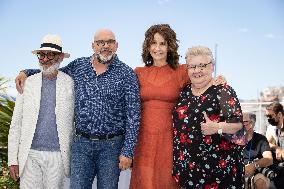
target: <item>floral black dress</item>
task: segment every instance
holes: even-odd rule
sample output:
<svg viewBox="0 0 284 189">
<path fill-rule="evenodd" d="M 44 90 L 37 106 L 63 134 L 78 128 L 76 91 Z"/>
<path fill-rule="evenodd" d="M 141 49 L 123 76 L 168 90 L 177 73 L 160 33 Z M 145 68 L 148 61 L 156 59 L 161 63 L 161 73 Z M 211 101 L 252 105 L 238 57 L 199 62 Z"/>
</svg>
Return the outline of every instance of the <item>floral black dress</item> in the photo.
<svg viewBox="0 0 284 189">
<path fill-rule="evenodd" d="M 206 112 L 210 120 L 224 122 L 233 123 L 242 122 L 242 114 L 240 104 L 234 91 L 230 86 L 226 85 L 210 86 L 201 96 L 194 96 L 191 90 L 191 86 L 187 85 L 180 94 L 180 97 L 173 111 L 173 119 L 174 135 L 173 144 L 174 148 L 173 153 L 173 178 L 178 182 L 181 187 L 189 189 L 235 189 L 244 188 L 243 182 L 244 174 L 243 151 L 245 143 L 244 128 L 233 135 L 228 134 L 218 135 L 220 134 L 206 135 L 202 135 L 200 124 L 205 121 L 204 116 L 202 112 Z"/>
</svg>

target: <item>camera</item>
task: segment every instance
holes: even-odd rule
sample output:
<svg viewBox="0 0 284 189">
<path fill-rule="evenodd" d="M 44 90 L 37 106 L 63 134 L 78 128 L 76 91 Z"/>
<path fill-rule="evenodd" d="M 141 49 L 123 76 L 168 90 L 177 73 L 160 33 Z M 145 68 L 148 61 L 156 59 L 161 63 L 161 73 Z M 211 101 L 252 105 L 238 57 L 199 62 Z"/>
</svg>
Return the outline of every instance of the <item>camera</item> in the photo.
<svg viewBox="0 0 284 189">
<path fill-rule="evenodd" d="M 262 168 L 257 168 L 257 170 L 258 172 L 263 174 L 265 176 L 270 179 L 270 180 L 275 178 L 276 176 L 277 178 L 277 174 L 270 168 L 264 167 L 260 167 Z"/>
</svg>

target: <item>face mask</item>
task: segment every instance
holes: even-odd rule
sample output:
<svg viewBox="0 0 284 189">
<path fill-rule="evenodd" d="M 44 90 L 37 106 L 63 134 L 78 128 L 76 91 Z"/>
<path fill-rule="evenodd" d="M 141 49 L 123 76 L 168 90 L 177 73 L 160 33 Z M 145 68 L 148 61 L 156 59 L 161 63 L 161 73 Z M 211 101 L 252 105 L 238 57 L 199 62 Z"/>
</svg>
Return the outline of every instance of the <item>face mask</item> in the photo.
<svg viewBox="0 0 284 189">
<path fill-rule="evenodd" d="M 270 119 L 267 119 L 269 124 L 271 124 L 273 126 L 277 126 L 278 125 L 278 121 L 277 123 L 273 118 L 268 118 Z"/>
</svg>

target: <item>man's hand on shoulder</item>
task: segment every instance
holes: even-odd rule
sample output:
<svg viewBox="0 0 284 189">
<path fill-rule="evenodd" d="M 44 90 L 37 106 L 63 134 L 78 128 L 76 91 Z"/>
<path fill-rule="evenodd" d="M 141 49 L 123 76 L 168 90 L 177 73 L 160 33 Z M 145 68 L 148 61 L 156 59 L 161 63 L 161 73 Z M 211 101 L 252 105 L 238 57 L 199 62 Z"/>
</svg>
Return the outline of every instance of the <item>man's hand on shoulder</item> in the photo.
<svg viewBox="0 0 284 189">
<path fill-rule="evenodd" d="M 213 85 L 217 86 L 218 85 L 225 85 L 227 82 L 225 77 L 221 75 L 217 76 L 215 79 L 214 77 L 213 84 Z"/>
<path fill-rule="evenodd" d="M 22 94 L 23 92 L 24 85 L 26 78 L 27 80 L 27 75 L 22 71 L 21 71 L 18 76 L 17 76 L 15 80 L 16 86 L 17 91 Z"/>
</svg>

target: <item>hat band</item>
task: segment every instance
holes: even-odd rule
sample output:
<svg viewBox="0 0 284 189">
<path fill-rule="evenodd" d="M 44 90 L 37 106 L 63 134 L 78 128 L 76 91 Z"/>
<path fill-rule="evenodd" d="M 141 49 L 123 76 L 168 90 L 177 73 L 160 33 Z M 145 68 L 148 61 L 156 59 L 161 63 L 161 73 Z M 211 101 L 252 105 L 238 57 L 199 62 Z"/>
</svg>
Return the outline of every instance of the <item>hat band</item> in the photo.
<svg viewBox="0 0 284 189">
<path fill-rule="evenodd" d="M 41 48 L 44 47 L 48 47 L 56 49 L 60 51 L 61 53 L 62 51 L 62 47 L 59 46 L 55 44 L 51 43 L 43 43 L 41 44 Z"/>
</svg>

